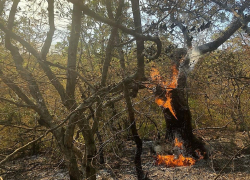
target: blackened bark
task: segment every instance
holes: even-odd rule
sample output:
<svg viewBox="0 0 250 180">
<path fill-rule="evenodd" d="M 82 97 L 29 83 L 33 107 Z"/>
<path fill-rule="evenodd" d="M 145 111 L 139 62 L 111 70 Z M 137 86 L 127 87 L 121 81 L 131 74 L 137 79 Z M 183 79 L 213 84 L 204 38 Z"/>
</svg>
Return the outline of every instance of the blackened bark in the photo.
<svg viewBox="0 0 250 180">
<path fill-rule="evenodd" d="M 171 93 L 172 103 L 173 108 L 175 112 L 177 119 L 171 113 L 168 108 L 163 110 L 164 115 L 166 123 L 166 137 L 164 138 L 170 142 L 174 142 L 176 138 L 183 143 L 183 152 L 182 152 L 184 156 L 191 156 L 197 159 L 201 158 L 200 157 L 198 153 L 197 155 L 197 149 L 206 159 L 206 151 L 204 145 L 200 140 L 195 137 L 192 131 L 192 119 L 191 114 L 184 91 L 180 89 L 174 89 L 169 93 Z"/>
<path fill-rule="evenodd" d="M 136 144 L 136 152 L 134 160 L 135 165 L 136 169 L 137 175 L 138 180 L 140 180 L 144 179 L 144 173 L 142 169 L 141 161 L 142 147 L 142 140 L 141 140 L 137 131 L 136 124 L 135 120 L 134 111 L 129 94 L 129 92 L 126 84 L 124 84 L 124 95 L 127 107 L 128 114 L 130 123 L 131 124 L 130 127 L 133 137 L 134 140 Z"/>
<path fill-rule="evenodd" d="M 177 88 L 173 89 L 168 92 L 170 94 L 168 98 L 171 98 L 171 105 L 174 112 L 175 116 L 170 111 L 168 108 L 164 108 L 163 111 L 166 123 L 166 139 L 170 142 L 174 142 L 176 138 L 183 143 L 183 147 L 182 154 L 185 156 L 192 156 L 198 159 L 200 155 L 207 157 L 206 151 L 204 145 L 201 140 L 197 139 L 194 135 L 192 131 L 192 119 L 191 114 L 188 103 L 187 93 L 185 89 L 186 87 L 186 83 L 187 77 L 185 73 L 184 66 L 189 60 L 187 56 L 187 50 L 182 48 L 175 50 L 171 56 L 172 60 L 172 66 L 178 67 L 175 69 L 179 69 Z M 165 93 L 157 92 L 160 94 L 165 97 Z M 197 153 L 197 149 L 201 153 L 199 154 Z M 183 63 L 184 60 L 184 65 Z"/>
</svg>

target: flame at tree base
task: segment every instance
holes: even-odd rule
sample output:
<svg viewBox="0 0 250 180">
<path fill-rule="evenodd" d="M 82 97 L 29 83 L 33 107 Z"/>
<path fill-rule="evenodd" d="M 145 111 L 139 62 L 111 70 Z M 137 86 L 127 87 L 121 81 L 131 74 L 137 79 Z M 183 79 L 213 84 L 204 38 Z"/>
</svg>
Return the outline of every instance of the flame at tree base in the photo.
<svg viewBox="0 0 250 180">
<path fill-rule="evenodd" d="M 169 167 L 186 166 L 190 166 L 195 164 L 196 160 L 190 157 L 184 157 L 181 153 L 178 159 L 177 158 L 176 160 L 174 155 L 167 155 L 163 156 L 161 155 L 157 155 L 156 165 L 161 165 L 161 164 L 165 165 Z"/>
<path fill-rule="evenodd" d="M 181 153 L 177 159 L 176 156 L 172 155 L 157 155 L 156 165 L 161 165 L 161 164 L 165 165 L 169 167 L 186 166 L 190 166 L 195 164 L 196 160 L 190 157 L 184 157 Z M 175 137 L 174 143 L 175 147 L 178 147 L 181 151 L 183 148 L 183 143 L 181 142 L 176 138 Z M 199 152 L 198 149 L 197 152 Z M 201 155 L 200 157 L 202 157 Z"/>
</svg>

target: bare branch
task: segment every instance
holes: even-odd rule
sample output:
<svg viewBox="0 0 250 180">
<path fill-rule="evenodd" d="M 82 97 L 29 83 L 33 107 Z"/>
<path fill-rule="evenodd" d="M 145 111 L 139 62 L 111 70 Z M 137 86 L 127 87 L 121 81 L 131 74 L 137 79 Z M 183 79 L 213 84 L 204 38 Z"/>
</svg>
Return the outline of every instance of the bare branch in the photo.
<svg viewBox="0 0 250 180">
<path fill-rule="evenodd" d="M 209 127 L 201 128 L 193 129 L 193 131 L 203 130 L 212 129 L 226 129 L 231 122 L 232 122 L 234 121 L 229 121 L 229 122 L 224 125 L 225 126 L 217 127 Z"/>
<path fill-rule="evenodd" d="M 78 112 L 76 111 L 73 113 L 72 113 L 69 119 L 68 125 L 67 125 L 64 138 L 64 145 L 69 148 L 71 148 L 73 145 L 73 137 L 76 124 L 75 122 L 77 121 L 79 114 L 79 110 Z"/>
<path fill-rule="evenodd" d="M 44 60 L 46 60 L 46 55 L 48 54 L 51 44 L 55 29 L 54 20 L 54 0 L 49 0 L 48 3 L 48 12 L 49 24 L 50 28 L 48 34 L 47 32 L 47 36 L 44 44 L 41 51 L 41 58 Z"/>
<path fill-rule="evenodd" d="M 141 140 L 137 130 L 136 125 L 134 111 L 133 107 L 129 94 L 129 93 L 126 82 L 125 84 L 124 82 L 124 95 L 126 103 L 128 115 L 128 118 L 130 122 L 131 126 L 130 128 L 135 142 L 137 147 L 134 159 L 135 166 L 137 173 L 137 174 L 138 179 L 143 179 L 144 177 L 144 173 L 142 169 L 141 161 L 142 145 L 142 140 Z"/>
<path fill-rule="evenodd" d="M 4 8 L 4 7 L 6 0 L 1 0 L 0 3 L 0 17 L 2 15 Z"/>
<path fill-rule="evenodd" d="M 39 108 L 28 98 L 16 84 L 8 78 L 4 76 L 2 71 L 0 69 L 0 76 L 3 82 L 18 95 L 18 97 L 24 101 L 27 105 L 36 111 L 39 112 Z"/>
<path fill-rule="evenodd" d="M 32 141 L 31 141 L 23 146 L 17 149 L 12 153 L 5 157 L 0 163 L 0 165 L 4 164 L 7 161 L 12 157 L 19 152 L 23 150 L 29 146 L 33 144 L 38 141 L 44 137 L 49 133 L 54 131 L 64 124 L 71 116 L 74 112 L 74 110 L 67 118 L 58 125 L 53 128 L 52 128 L 48 130 L 42 135 L 36 139 Z"/>
<path fill-rule="evenodd" d="M 189 34 L 188 31 L 187 27 L 183 25 L 183 23 L 174 17 L 174 16 L 173 12 L 170 16 L 171 16 L 171 21 L 177 25 L 181 30 L 183 34 L 184 38 L 184 42 L 186 46 L 187 44 L 188 49 L 192 48 L 192 39 Z"/>
<path fill-rule="evenodd" d="M 62 102 L 66 103 L 65 102 L 65 97 L 66 97 L 64 88 L 55 75 L 48 66 L 45 62 L 41 57 L 37 51 L 27 42 L 21 38 L 21 37 L 14 33 L 4 26 L 4 24 L 0 22 L 0 29 L 7 34 L 8 33 L 11 37 L 19 42 L 35 57 L 44 71 L 51 82 L 52 84 L 58 92 L 61 98 Z"/>
<path fill-rule="evenodd" d="M 106 49 L 106 53 L 104 62 L 103 67 L 102 74 L 101 85 L 104 86 L 105 86 L 108 73 L 108 71 L 112 57 L 112 52 L 114 48 L 115 40 L 116 35 L 118 31 L 117 27 L 112 27 L 111 33 L 109 39 Z M 122 0 L 120 0 L 119 6 L 118 6 L 115 19 L 119 22 L 119 20 L 122 14 L 122 8 L 124 4 L 124 1 Z M 106 3 L 106 4 L 110 18 L 113 18 L 112 15 L 111 7 L 111 3 Z"/>
<path fill-rule="evenodd" d="M 107 78 L 108 72 L 108 71 L 112 57 L 112 52 L 114 48 L 115 35 L 117 31 L 117 28 L 115 27 L 113 27 L 111 31 L 111 33 L 108 43 L 106 50 L 105 60 L 104 61 L 102 73 L 101 85 L 104 86 L 105 86 Z"/>
<path fill-rule="evenodd" d="M 3 164 L 16 154 L 21 151 L 25 149 L 29 146 L 33 144 L 43 138 L 45 135 L 43 135 L 38 138 L 32 141 L 21 147 L 17 149 L 12 153 L 5 157 L 0 163 L 1 166 Z"/>
<path fill-rule="evenodd" d="M 119 53 L 120 63 L 120 65 L 123 71 L 122 74 L 124 78 L 125 75 L 125 70 L 126 66 L 125 68 L 125 62 L 124 53 L 122 49 L 122 46 L 117 46 L 117 49 Z M 118 31 L 116 34 L 116 43 L 119 44 L 120 44 L 120 37 Z"/>
<path fill-rule="evenodd" d="M 145 76 L 144 63 L 144 57 L 143 53 L 144 49 L 144 41 L 141 39 L 136 39 L 137 53 L 137 71 L 139 78 L 139 79 L 144 77 Z M 139 34 L 142 34 L 141 19 L 140 9 L 139 4 L 139 0 L 131 0 L 133 15 L 134 22 L 135 32 Z"/>
<path fill-rule="evenodd" d="M 200 54 L 204 54 L 208 52 L 210 52 L 217 49 L 217 48 L 227 40 L 243 25 L 239 19 L 238 19 L 233 22 L 227 27 L 224 29 L 226 29 L 222 34 L 222 35 L 213 41 L 197 47 L 198 51 L 199 49 Z M 243 18 L 245 22 L 250 22 L 250 16 L 247 16 Z"/>
<path fill-rule="evenodd" d="M 26 80 L 29 86 L 29 89 L 30 93 L 32 96 L 36 101 L 37 105 L 39 105 L 39 109 L 38 113 L 42 116 L 44 115 L 44 112 L 47 116 L 49 113 L 49 112 L 45 103 L 45 101 L 41 93 L 35 78 L 33 76 L 28 70 L 23 67 L 22 62 L 23 64 L 23 59 L 19 52 L 18 48 L 12 45 L 10 40 L 10 36 L 9 32 L 11 32 L 14 24 L 15 15 L 17 10 L 17 5 L 18 7 L 19 0 L 14 0 L 10 13 L 7 26 L 9 30 L 10 31 L 6 32 L 5 43 L 6 48 L 10 51 L 12 56 L 15 63 L 16 68 L 19 73 L 24 80 Z M 17 90 L 17 88 L 14 89 Z M 36 108 L 37 110 L 38 108 L 38 107 Z"/>
<path fill-rule="evenodd" d="M 5 98 L 0 97 L 0 101 L 4 101 L 9 103 L 12 104 L 16 105 L 18 107 L 32 107 L 32 106 L 19 103 L 9 100 Z"/>
<path fill-rule="evenodd" d="M 106 1 L 106 6 L 109 19 L 114 19 L 112 11 L 111 2 L 112 1 L 106 0 Z"/>
<path fill-rule="evenodd" d="M 67 0 L 79 6 L 83 12 L 85 14 L 93 18 L 98 21 L 105 23 L 111 26 L 116 27 L 123 31 L 124 33 L 129 34 L 133 36 L 137 39 L 147 41 L 151 41 L 155 43 L 156 43 L 157 47 L 157 54 L 154 56 L 148 58 L 152 59 L 150 60 L 158 58 L 160 54 L 161 50 L 161 42 L 159 38 L 157 37 L 153 37 L 149 35 L 146 36 L 142 34 L 137 33 L 135 30 L 129 29 L 125 27 L 119 23 L 110 19 L 103 17 L 95 13 L 95 12 L 91 10 L 85 5 L 82 2 L 78 0 Z"/>
<path fill-rule="evenodd" d="M 43 62 L 51 66 L 57 67 L 61 69 L 72 71 L 74 71 L 74 73 L 76 73 L 79 78 L 84 82 L 93 90 L 95 90 L 95 88 L 89 83 L 87 79 L 80 75 L 80 73 L 75 70 L 64 67 L 59 64 L 55 64 L 51 62 L 47 61 L 45 62 Z"/>
<path fill-rule="evenodd" d="M 250 6 L 250 1 L 245 1 L 243 5 L 238 9 L 238 13 L 235 9 L 229 7 L 228 5 L 216 0 L 213 0 L 211 1 L 217 4 L 221 7 L 228 11 L 233 13 L 236 18 L 242 23 L 244 31 L 245 29 L 246 31 L 246 32 L 249 36 L 250 34 L 250 29 L 247 25 L 249 21 L 246 21 L 244 16 L 243 12 L 246 8 Z"/>
<path fill-rule="evenodd" d="M 250 144 L 249 144 L 245 146 L 244 146 L 233 155 L 230 159 L 224 166 L 218 174 L 214 179 L 215 180 L 217 180 L 221 175 L 221 174 L 223 171 L 230 163 L 240 152 L 249 146 L 250 146 Z"/>
</svg>

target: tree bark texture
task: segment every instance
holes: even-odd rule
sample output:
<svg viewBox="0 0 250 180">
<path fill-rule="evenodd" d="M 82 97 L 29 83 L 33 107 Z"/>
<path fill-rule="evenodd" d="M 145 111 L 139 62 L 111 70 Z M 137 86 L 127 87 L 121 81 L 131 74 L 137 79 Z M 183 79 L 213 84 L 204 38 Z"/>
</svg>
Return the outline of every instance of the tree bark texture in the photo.
<svg viewBox="0 0 250 180">
<path fill-rule="evenodd" d="M 136 39 L 137 53 L 137 73 L 138 77 L 136 78 L 140 79 L 144 77 L 145 70 L 144 69 L 144 57 L 143 53 L 144 49 L 144 40 L 142 39 Z M 138 34 L 142 34 L 141 19 L 140 8 L 139 4 L 139 0 L 131 0 L 133 15 L 135 30 Z"/>
<path fill-rule="evenodd" d="M 90 136 L 87 138 L 88 137 L 84 137 L 86 144 L 85 143 L 86 147 L 86 152 L 87 156 L 86 163 L 86 178 L 90 180 L 96 180 L 96 166 L 95 168 L 96 162 L 96 147 L 95 143 L 94 136 Z"/>
<path fill-rule="evenodd" d="M 88 119 L 84 118 L 86 117 L 81 116 L 81 120 L 78 124 L 85 141 L 85 147 L 86 153 L 85 151 L 86 158 L 83 166 L 85 166 L 86 178 L 86 179 L 95 180 L 96 180 L 96 170 L 97 172 L 95 165 L 96 167 L 96 151 L 97 153 L 96 147 L 94 135 L 94 132 L 89 125 Z"/>
<path fill-rule="evenodd" d="M 67 75 L 67 79 L 66 92 L 68 100 L 70 106 L 73 106 L 70 108 L 74 109 L 76 108 L 75 99 L 75 94 L 76 80 L 77 74 L 73 71 L 72 71 L 69 69 L 75 70 L 76 70 L 76 66 L 77 50 L 79 40 L 80 36 L 81 26 L 81 20 L 82 12 L 77 5 L 73 5 L 72 22 L 71 27 L 71 31 L 69 43 L 68 53 L 68 57 L 67 68 L 70 70 L 68 70 Z"/>
</svg>

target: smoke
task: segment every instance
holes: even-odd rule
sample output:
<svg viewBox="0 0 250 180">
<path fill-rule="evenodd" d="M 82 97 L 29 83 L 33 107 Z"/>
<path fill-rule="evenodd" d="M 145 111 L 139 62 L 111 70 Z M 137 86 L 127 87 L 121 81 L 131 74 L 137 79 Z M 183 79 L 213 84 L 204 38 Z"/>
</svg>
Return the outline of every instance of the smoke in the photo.
<svg viewBox="0 0 250 180">
<path fill-rule="evenodd" d="M 189 62 L 190 70 L 191 72 L 194 68 L 194 67 L 198 61 L 201 54 L 198 48 L 196 47 L 192 48 L 189 52 L 190 64 Z"/>
</svg>

